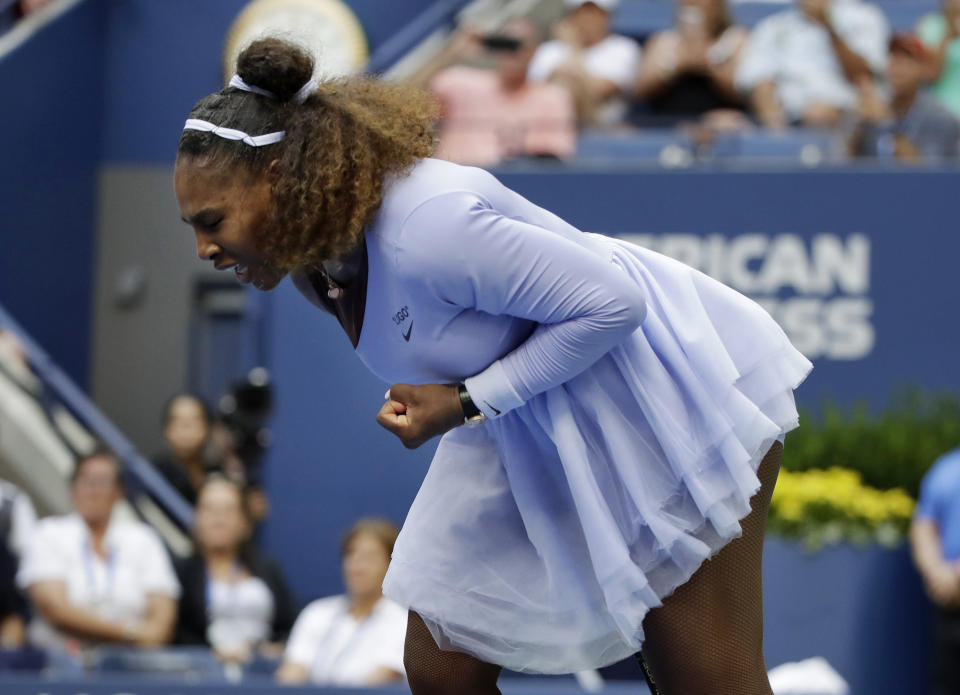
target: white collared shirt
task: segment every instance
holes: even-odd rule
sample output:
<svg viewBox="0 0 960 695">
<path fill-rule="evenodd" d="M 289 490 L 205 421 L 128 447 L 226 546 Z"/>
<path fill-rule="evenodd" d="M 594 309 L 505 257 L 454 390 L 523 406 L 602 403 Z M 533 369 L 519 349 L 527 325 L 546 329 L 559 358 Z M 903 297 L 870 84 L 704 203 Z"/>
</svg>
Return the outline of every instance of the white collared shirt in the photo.
<svg viewBox="0 0 960 695">
<path fill-rule="evenodd" d="M 41 581 L 58 580 L 65 583 L 68 600 L 74 605 L 92 612 L 105 619 L 133 626 L 145 617 L 148 596 L 157 595 L 179 598 L 180 587 L 168 555 L 159 538 L 151 528 L 138 521 L 112 518 L 104 538 L 106 557 L 102 558 L 92 550 L 89 528 L 77 514 L 41 519 L 26 548 L 17 577 L 17 583 L 24 590 Z M 58 648 L 64 645 L 66 638 L 36 614 L 30 628 L 31 642 L 39 647 Z"/>
<path fill-rule="evenodd" d="M 790 120 L 800 120 L 812 103 L 821 103 L 845 110 L 854 109 L 857 103 L 857 89 L 847 80 L 825 27 L 805 17 L 799 9 L 789 9 L 771 16 L 759 23 L 751 33 L 735 77 L 737 88 L 749 92 L 761 83 L 773 81 L 781 104 Z M 833 0 L 828 13 L 832 27 L 847 46 L 865 60 L 876 76 L 885 75 L 888 56 L 889 26 L 884 15 L 877 7 L 858 0 Z"/>
<path fill-rule="evenodd" d="M 582 55 L 583 67 L 590 76 L 607 80 L 617 85 L 621 91 L 620 95 L 612 98 L 600 108 L 597 118 L 601 125 L 611 125 L 621 120 L 626 109 L 626 95 L 632 91 L 639 69 L 642 52 L 640 45 L 633 39 L 623 36 L 611 34 L 598 43 L 585 49 Z M 553 74 L 570 56 L 571 48 L 567 43 L 559 40 L 550 40 L 539 46 L 528 68 L 527 78 L 532 83 L 548 82 Z"/>
<path fill-rule="evenodd" d="M 298 664 L 309 669 L 311 683 L 359 686 L 364 684 L 379 667 L 386 667 L 403 674 L 403 653 L 406 630 L 407 611 L 387 598 L 380 598 L 369 616 L 358 621 L 349 612 L 349 599 L 341 595 L 312 601 L 298 616 L 285 650 L 284 661 Z"/>
</svg>

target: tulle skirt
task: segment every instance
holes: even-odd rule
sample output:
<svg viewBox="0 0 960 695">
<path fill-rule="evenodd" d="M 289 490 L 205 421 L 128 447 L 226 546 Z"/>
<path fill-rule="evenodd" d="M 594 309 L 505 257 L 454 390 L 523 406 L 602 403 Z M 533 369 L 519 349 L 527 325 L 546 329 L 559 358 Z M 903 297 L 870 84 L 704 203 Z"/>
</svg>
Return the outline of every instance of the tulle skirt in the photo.
<svg viewBox="0 0 960 695">
<path fill-rule="evenodd" d="M 793 392 L 812 367 L 759 305 L 699 272 L 657 253 L 615 240 L 607 239 L 615 272 L 626 272 L 646 291 L 649 312 L 640 328 L 586 371 L 493 421 L 454 429 L 442 438 L 431 466 L 404 524 L 384 586 L 387 596 L 421 614 L 441 649 L 467 652 L 484 661 L 527 672 L 564 673 L 607 665 L 637 652 L 643 641 L 642 618 L 741 531 L 739 521 L 750 512 L 750 499 L 760 487 L 755 470 L 773 442 L 798 425 Z"/>
</svg>

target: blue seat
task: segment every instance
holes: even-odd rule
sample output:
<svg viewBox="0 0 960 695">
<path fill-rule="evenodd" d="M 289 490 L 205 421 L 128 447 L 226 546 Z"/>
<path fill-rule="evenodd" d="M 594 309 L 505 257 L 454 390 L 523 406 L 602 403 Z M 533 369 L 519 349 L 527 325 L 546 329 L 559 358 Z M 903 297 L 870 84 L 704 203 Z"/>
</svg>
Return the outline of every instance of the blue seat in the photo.
<svg viewBox="0 0 960 695">
<path fill-rule="evenodd" d="M 221 682 L 225 681 L 224 666 L 214 658 L 209 648 L 203 647 L 177 647 L 155 650 L 145 650 L 116 647 L 104 647 L 97 650 L 91 670 L 95 672 L 117 674 L 135 674 L 146 677 L 167 678 Z"/>
<path fill-rule="evenodd" d="M 646 130 L 637 132 L 613 133 L 598 131 L 587 131 L 578 138 L 577 160 L 641 161 L 678 166 L 685 164 L 692 157 L 693 143 L 690 138 L 674 130 Z"/>
<path fill-rule="evenodd" d="M 794 129 L 783 133 L 762 130 L 718 136 L 712 146 L 712 157 L 719 159 L 729 159 L 783 161 L 811 165 L 837 161 L 844 156 L 843 142 L 833 134 L 823 131 L 803 129 Z"/>
</svg>

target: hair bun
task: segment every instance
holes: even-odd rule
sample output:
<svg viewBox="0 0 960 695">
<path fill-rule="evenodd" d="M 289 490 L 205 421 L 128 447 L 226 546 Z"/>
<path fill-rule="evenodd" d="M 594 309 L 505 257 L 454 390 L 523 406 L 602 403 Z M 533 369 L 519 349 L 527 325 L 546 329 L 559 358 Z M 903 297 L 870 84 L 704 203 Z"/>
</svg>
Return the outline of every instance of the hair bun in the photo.
<svg viewBox="0 0 960 695">
<path fill-rule="evenodd" d="M 289 101 L 313 76 L 314 61 L 306 50 L 290 42 L 275 38 L 259 39 L 252 43 L 240 53 L 237 63 L 237 74 L 248 84 L 272 92 L 279 101 Z"/>
</svg>

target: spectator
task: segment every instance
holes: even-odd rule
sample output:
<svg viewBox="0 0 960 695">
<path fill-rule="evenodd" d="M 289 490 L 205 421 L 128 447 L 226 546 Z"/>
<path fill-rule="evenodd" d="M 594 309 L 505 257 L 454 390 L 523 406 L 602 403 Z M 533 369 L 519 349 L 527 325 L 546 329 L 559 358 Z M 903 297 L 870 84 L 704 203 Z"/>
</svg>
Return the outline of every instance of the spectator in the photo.
<svg viewBox="0 0 960 695">
<path fill-rule="evenodd" d="M 176 601 L 180 590 L 165 548 L 153 530 L 141 522 L 119 518 L 114 508 L 123 497 L 120 463 L 111 453 L 98 451 L 77 461 L 71 482 L 71 492 L 75 513 L 41 520 L 27 547 L 17 578 L 19 585 L 26 590 L 36 612 L 30 627 L 30 639 L 37 647 L 68 650 L 86 644 L 108 642 L 150 647 L 166 644 L 171 637 L 176 617 Z"/>
<path fill-rule="evenodd" d="M 554 82 L 566 88 L 573 97 L 580 123 L 584 125 L 613 126 L 622 122 L 627 106 L 626 97 L 633 92 L 641 55 L 640 47 L 633 39 L 611 33 L 611 14 L 619 0 L 564 0 L 569 12 L 567 17 L 554 28 L 555 39 L 540 46 L 534 56 L 528 71 L 528 79 L 533 82 Z"/>
<path fill-rule="evenodd" d="M 27 605 L 24 597 L 17 587 L 15 581 L 17 566 L 36 523 L 36 514 L 29 497 L 13 484 L 0 479 L 0 649 L 13 649 L 22 647 L 26 644 Z"/>
<path fill-rule="evenodd" d="M 954 695 L 960 692 L 960 449 L 956 449 L 936 461 L 923 480 L 911 530 L 910 540 L 914 560 L 935 608 L 934 650 L 934 695 Z"/>
<path fill-rule="evenodd" d="M 864 79 L 873 79 L 885 73 L 889 32 L 885 17 L 879 9 L 859 0 L 798 0 L 798 7 L 777 13 L 760 22 L 752 32 L 736 74 L 737 87 L 748 93 L 761 124 L 769 128 L 780 129 L 793 125 L 828 128 L 839 125 L 844 115 L 855 111 L 858 101 L 857 85 Z"/>
<path fill-rule="evenodd" d="M 515 18 L 506 22 L 499 34 L 484 36 L 469 28 L 461 29 L 437 58 L 429 63 L 415 76 L 414 81 L 426 85 L 440 99 L 443 109 L 437 157 L 463 164 L 491 166 L 503 160 L 523 156 L 566 158 L 574 153 L 576 145 L 575 113 L 569 93 L 555 84 L 531 84 L 527 79 L 527 70 L 539 43 L 536 27 L 529 19 Z M 493 55 L 495 67 L 491 70 L 455 64 L 483 55 L 484 51 Z"/>
<path fill-rule="evenodd" d="M 744 111 L 745 104 L 734 83 L 734 75 L 748 35 L 745 28 L 734 25 L 725 0 L 675 0 L 675 27 L 653 35 L 646 44 L 644 57 L 636 87 L 636 96 L 645 102 L 650 113 L 657 118 L 657 122 L 687 120 L 731 110 Z M 741 117 L 735 121 L 746 124 Z"/>
<path fill-rule="evenodd" d="M 211 646 L 220 658 L 227 661 L 246 661 L 258 647 L 263 647 L 269 655 L 272 643 L 284 642 L 295 620 L 297 608 L 279 568 L 271 561 L 247 546 L 251 526 L 244 509 L 242 491 L 234 482 L 214 475 L 201 488 L 197 504 L 194 529 L 197 551 L 193 556 L 177 563 L 177 572 L 183 588 L 175 641 L 181 644 L 205 644 Z M 281 649 L 276 647 L 274 655 L 279 656 Z"/>
<path fill-rule="evenodd" d="M 936 96 L 955 116 L 960 117 L 960 0 L 942 0 L 941 12 L 927 15 L 918 22 L 917 32 L 922 41 L 933 51 L 934 57 L 929 75 L 932 85 L 932 91 Z"/>
<path fill-rule="evenodd" d="M 398 531 L 389 521 L 361 518 L 345 535 L 341 543 L 344 580 L 348 594 L 317 600 L 307 606 L 297 619 L 281 666 L 276 673 L 277 680 L 284 684 L 314 683 L 359 686 L 376 686 L 399 680 L 403 675 L 403 655 L 407 616 L 406 611 L 382 595 L 382 586 Z"/>
<path fill-rule="evenodd" d="M 208 445 L 211 436 L 212 418 L 209 408 L 201 398 L 191 393 L 177 394 L 167 402 L 163 412 L 163 433 L 167 446 L 166 452 L 154 458 L 154 465 L 174 488 L 192 505 L 196 504 L 198 491 L 211 471 L 221 471 L 221 466 L 208 456 Z"/>
<path fill-rule="evenodd" d="M 854 150 L 857 154 L 871 156 L 893 156 L 905 162 L 934 161 L 957 156 L 960 143 L 960 124 L 953 114 L 934 97 L 922 89 L 933 57 L 918 38 L 905 34 L 898 34 L 891 40 L 888 78 L 893 98 L 888 102 L 878 91 L 872 79 L 864 80 L 861 86 L 861 116 L 863 120 Z"/>
</svg>

